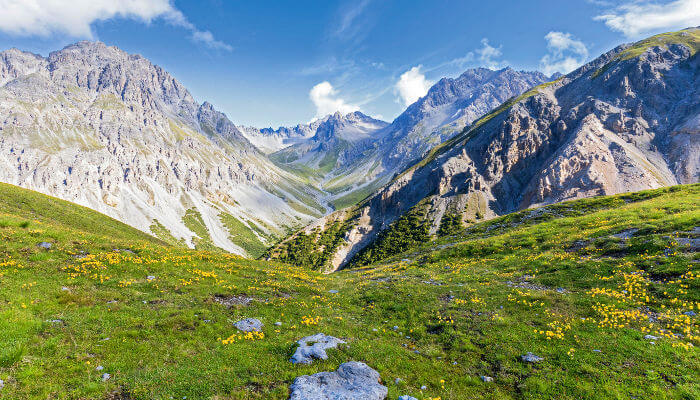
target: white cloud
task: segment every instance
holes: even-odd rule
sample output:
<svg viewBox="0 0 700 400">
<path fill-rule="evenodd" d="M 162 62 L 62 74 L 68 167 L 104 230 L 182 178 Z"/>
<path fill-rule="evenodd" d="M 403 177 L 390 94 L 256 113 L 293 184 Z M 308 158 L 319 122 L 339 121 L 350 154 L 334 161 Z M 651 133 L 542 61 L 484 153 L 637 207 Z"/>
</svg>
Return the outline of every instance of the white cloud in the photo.
<svg viewBox="0 0 700 400">
<path fill-rule="evenodd" d="M 594 18 L 595 20 L 602 21 L 612 30 L 620 32 L 629 37 L 634 37 L 644 33 L 656 30 L 684 28 L 692 26 L 697 26 L 700 22 L 700 0 L 677 0 L 666 4 L 644 1 L 632 1 L 618 7 L 614 10 Z"/>
<path fill-rule="evenodd" d="M 416 101 L 421 97 L 424 96 L 432 85 L 432 83 L 426 79 L 424 74 L 421 71 L 422 66 L 418 65 L 403 73 L 395 85 L 395 89 L 400 97 L 397 100 L 403 101 L 404 105 L 408 106 Z"/>
<path fill-rule="evenodd" d="M 181 12 L 174 7 L 170 0 L 0 0 L 0 31 L 17 36 L 37 36 L 46 37 L 57 34 L 66 35 L 72 37 L 93 39 L 95 35 L 92 26 L 96 22 L 117 18 L 134 19 L 148 24 L 157 18 L 164 18 L 168 23 L 188 30 L 193 41 L 200 42 L 212 48 L 231 50 L 230 46 L 214 38 L 211 32 L 198 30 Z"/>
<path fill-rule="evenodd" d="M 588 56 L 588 50 L 585 44 L 581 41 L 574 39 L 570 33 L 551 31 L 545 37 L 549 53 L 542 57 L 540 64 L 542 70 L 546 75 L 550 75 L 556 72 L 564 73 L 568 73 L 574 70 L 584 62 Z"/>
<path fill-rule="evenodd" d="M 327 80 L 314 86 L 309 92 L 309 96 L 316 108 L 316 113 L 315 118 L 321 118 L 329 114 L 337 112 L 344 114 L 350 113 L 355 111 L 359 111 L 359 107 L 355 105 L 346 103 L 343 99 L 338 97 L 338 92 Z"/>
<path fill-rule="evenodd" d="M 490 45 L 487 38 L 483 38 L 481 41 L 483 47 L 474 51 L 478 54 L 480 63 L 485 67 L 492 69 L 497 69 L 504 64 L 502 61 L 496 60 L 502 56 L 501 47 L 496 48 Z"/>
<path fill-rule="evenodd" d="M 371 0 L 360 0 L 360 1 L 351 3 L 352 5 L 342 10 L 335 34 L 337 37 L 354 36 L 357 32 L 357 27 L 354 27 L 355 23 L 366 8 L 370 4 Z"/>
</svg>

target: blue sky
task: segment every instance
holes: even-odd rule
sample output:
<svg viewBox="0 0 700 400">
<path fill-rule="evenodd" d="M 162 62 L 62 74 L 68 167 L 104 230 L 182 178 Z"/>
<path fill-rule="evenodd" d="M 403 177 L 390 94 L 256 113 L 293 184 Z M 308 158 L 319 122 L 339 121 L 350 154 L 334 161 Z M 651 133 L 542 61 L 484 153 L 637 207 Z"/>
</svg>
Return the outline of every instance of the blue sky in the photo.
<svg viewBox="0 0 700 400">
<path fill-rule="evenodd" d="M 45 55 L 80 39 L 99 40 L 132 53 L 139 53 L 162 66 L 188 87 L 198 101 L 208 100 L 236 123 L 261 127 L 297 124 L 329 112 L 358 110 L 390 121 L 441 77 L 455 77 L 467 68 L 479 66 L 498 68 L 509 66 L 518 69 L 566 72 L 619 44 L 662 32 L 700 24 L 700 0 L 643 1 L 563 0 L 496 1 L 446 0 L 419 1 L 409 0 L 272 1 L 202 0 L 0 0 L 0 49 L 15 47 Z"/>
</svg>

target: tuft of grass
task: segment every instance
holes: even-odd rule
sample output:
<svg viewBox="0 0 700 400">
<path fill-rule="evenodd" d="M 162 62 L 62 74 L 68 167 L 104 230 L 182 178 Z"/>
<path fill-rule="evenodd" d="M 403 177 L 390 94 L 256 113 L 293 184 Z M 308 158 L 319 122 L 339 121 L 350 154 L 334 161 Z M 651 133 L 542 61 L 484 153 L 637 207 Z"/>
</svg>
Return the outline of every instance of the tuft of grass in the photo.
<svg viewBox="0 0 700 400">
<path fill-rule="evenodd" d="M 156 219 L 154 219 L 149 229 L 152 234 L 156 237 L 173 246 L 180 247 L 188 247 L 183 239 L 176 239 L 167 228 L 163 225 Z"/>
<path fill-rule="evenodd" d="M 186 210 L 186 211 L 182 218 L 184 225 L 197 235 L 193 239 L 195 248 L 199 250 L 216 251 L 221 251 L 221 249 L 214 245 L 211 239 L 208 229 L 205 224 L 199 211 L 193 208 L 191 208 Z"/>
<path fill-rule="evenodd" d="M 258 228 L 257 230 L 251 227 L 254 226 L 253 222 L 248 221 L 250 227 L 235 217 L 227 213 L 220 213 L 219 216 L 220 220 L 229 232 L 229 237 L 232 242 L 246 251 L 247 254 L 253 258 L 257 258 L 263 254 L 268 248 L 267 244 L 256 235 L 256 231 L 266 240 L 273 240 L 274 238 L 265 234 Z"/>
</svg>

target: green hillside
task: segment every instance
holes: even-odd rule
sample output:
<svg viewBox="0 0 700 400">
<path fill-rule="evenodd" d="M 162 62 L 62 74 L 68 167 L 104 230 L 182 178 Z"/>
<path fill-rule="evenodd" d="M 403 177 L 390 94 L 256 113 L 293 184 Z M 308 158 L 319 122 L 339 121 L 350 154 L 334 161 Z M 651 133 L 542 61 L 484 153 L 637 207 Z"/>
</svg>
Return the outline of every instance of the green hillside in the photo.
<svg viewBox="0 0 700 400">
<path fill-rule="evenodd" d="M 363 267 L 327 275 L 283 263 L 246 260 L 232 255 L 176 248 L 90 210 L 9 185 L 0 185 L 0 361 L 1 399 L 286 399 L 295 376 L 334 370 L 345 361 L 363 361 L 379 372 L 392 400 L 405 393 L 419 399 L 514 398 L 650 398 L 699 399 L 700 341 L 700 270 L 697 250 L 700 237 L 700 184 L 563 203 L 500 217 L 462 229 L 451 225 L 439 239 L 377 261 Z M 297 339 L 320 332 L 345 339 L 349 345 L 329 352 L 329 359 L 302 366 L 289 363 Z M 265 324 L 262 335 L 240 335 L 231 323 L 247 317 L 259 318 Z M 530 351 L 543 359 L 536 363 L 524 363 L 520 357 Z M 49 250 L 36 246 L 41 242 L 53 243 Z"/>
</svg>

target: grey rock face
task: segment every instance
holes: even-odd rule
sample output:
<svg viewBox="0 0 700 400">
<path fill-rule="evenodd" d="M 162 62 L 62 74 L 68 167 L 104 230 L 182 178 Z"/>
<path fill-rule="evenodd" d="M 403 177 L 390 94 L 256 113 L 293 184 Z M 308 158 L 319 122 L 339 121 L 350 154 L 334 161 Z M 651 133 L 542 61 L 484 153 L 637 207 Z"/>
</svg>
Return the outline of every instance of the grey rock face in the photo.
<svg viewBox="0 0 700 400">
<path fill-rule="evenodd" d="M 253 318 L 246 318 L 233 324 L 238 329 L 244 332 L 258 331 L 258 332 L 262 330 L 263 324 L 260 320 Z"/>
<path fill-rule="evenodd" d="M 435 145 L 449 139 L 469 125 L 507 100 L 524 92 L 532 87 L 548 81 L 548 77 L 539 72 L 517 71 L 507 67 L 496 71 L 484 68 L 468 69 L 457 78 L 444 78 L 431 87 L 426 95 L 407 108 L 387 129 L 388 133 L 386 142 L 391 150 L 385 153 L 383 159 L 386 166 L 394 165 L 399 169 L 405 168 Z"/>
<path fill-rule="evenodd" d="M 297 341 L 298 346 L 290 361 L 295 364 L 311 364 L 314 359 L 319 359 L 324 360 L 328 359 L 327 350 L 336 348 L 339 344 L 344 344 L 345 342 L 337 338 L 320 333 L 314 335 L 305 337 Z"/>
<path fill-rule="evenodd" d="M 402 395 L 398 397 L 398 400 L 418 400 L 417 398 L 407 395 Z"/>
<path fill-rule="evenodd" d="M 362 362 L 348 362 L 343 364 L 334 372 L 322 372 L 308 376 L 301 376 L 295 379 L 290 388 L 291 392 L 290 400 L 384 400 L 388 393 L 387 388 L 379 383 L 380 379 L 380 374 Z"/>
<path fill-rule="evenodd" d="M 37 247 L 48 250 L 52 248 L 52 243 L 48 242 L 41 242 L 37 244 Z"/>
</svg>

